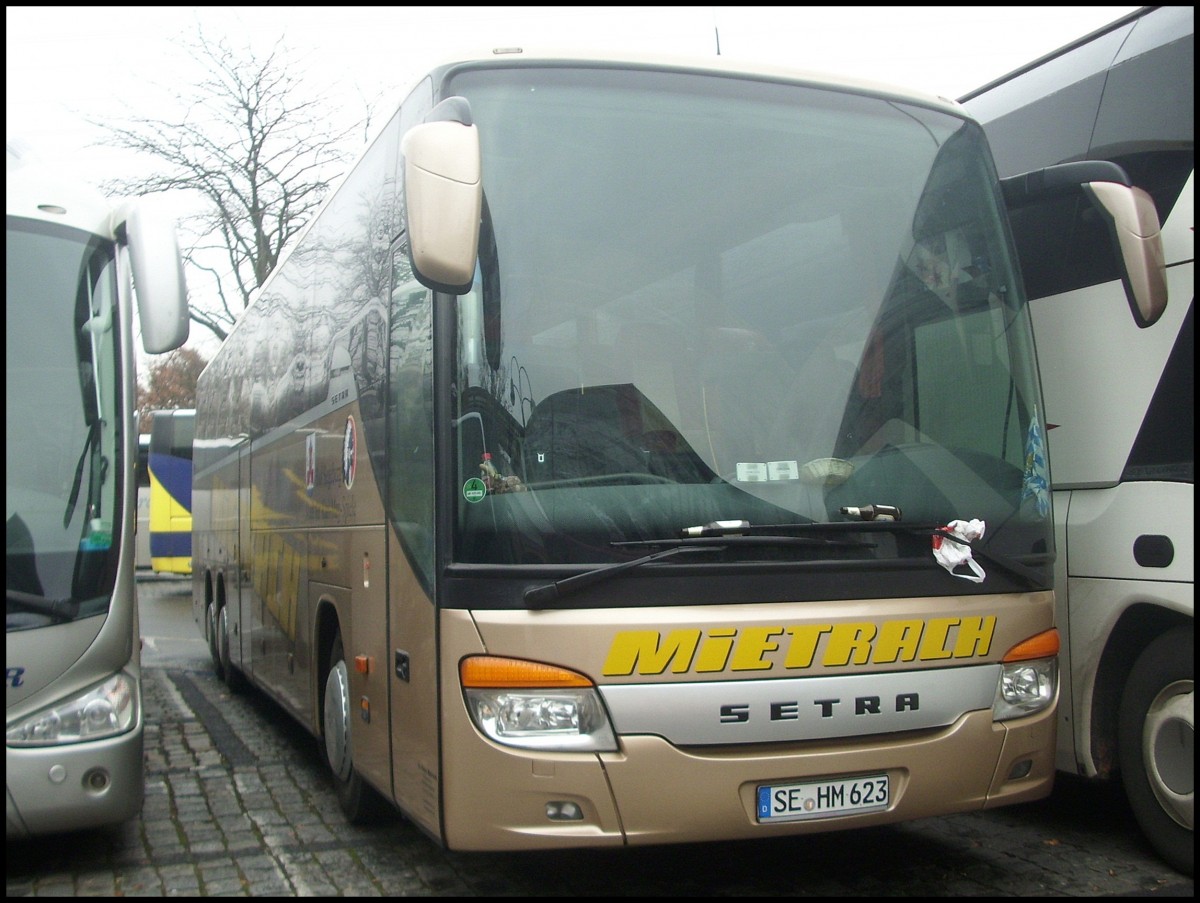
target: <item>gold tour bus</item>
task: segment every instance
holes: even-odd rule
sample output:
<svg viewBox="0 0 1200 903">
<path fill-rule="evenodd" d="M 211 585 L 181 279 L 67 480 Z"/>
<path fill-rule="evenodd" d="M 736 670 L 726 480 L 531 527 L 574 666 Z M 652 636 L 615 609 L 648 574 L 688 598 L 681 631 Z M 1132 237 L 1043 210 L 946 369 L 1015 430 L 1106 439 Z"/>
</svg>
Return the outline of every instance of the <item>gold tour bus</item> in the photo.
<svg viewBox="0 0 1200 903">
<path fill-rule="evenodd" d="M 898 89 L 711 60 L 540 57 L 510 47 L 435 68 L 421 79 L 271 275 L 198 383 L 194 460 L 194 614 L 223 679 L 260 687 L 320 739 L 345 814 L 356 822 L 392 805 L 445 848 L 471 850 L 597 847 L 755 838 L 854 828 L 1041 799 L 1053 787 L 1058 687 L 1053 585 L 1055 550 L 1041 402 L 1030 320 L 1008 226 L 1006 199 L 1084 188 L 1047 171 L 1001 185 L 981 127 L 956 103 Z M 1100 199 L 1117 223 L 1137 215 L 1130 188 L 1117 184 Z"/>
</svg>

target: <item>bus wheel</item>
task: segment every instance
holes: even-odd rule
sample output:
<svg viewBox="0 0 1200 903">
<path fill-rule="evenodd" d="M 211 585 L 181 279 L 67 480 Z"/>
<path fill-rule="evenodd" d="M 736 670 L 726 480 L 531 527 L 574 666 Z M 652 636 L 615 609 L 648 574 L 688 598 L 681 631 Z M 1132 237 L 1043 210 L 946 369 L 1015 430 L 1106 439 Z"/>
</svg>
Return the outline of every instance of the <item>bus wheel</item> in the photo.
<svg viewBox="0 0 1200 903">
<path fill-rule="evenodd" d="M 222 677 L 220 656 L 218 647 L 217 632 L 217 610 L 215 600 L 210 600 L 206 607 L 206 618 L 207 622 L 206 637 L 214 669 L 218 677 Z"/>
<path fill-rule="evenodd" d="M 217 616 L 216 640 L 218 655 L 218 668 L 221 678 L 231 692 L 239 692 L 243 685 L 243 677 L 236 667 L 231 663 L 228 616 L 228 605 L 222 605 Z"/>
<path fill-rule="evenodd" d="M 1123 784 L 1138 824 L 1157 853 L 1173 867 L 1190 876 L 1194 874 L 1194 638 L 1192 626 L 1174 628 L 1150 643 L 1137 659 L 1130 674 L 1121 700 L 1118 728 L 1118 750 Z"/>
<path fill-rule="evenodd" d="M 353 765 L 351 740 L 352 710 L 348 672 L 339 631 L 335 636 L 330 653 L 328 674 L 325 682 L 322 700 L 325 757 L 330 769 L 340 805 L 348 821 L 353 824 L 364 824 L 376 820 L 383 810 L 382 798 L 364 782 Z"/>
</svg>

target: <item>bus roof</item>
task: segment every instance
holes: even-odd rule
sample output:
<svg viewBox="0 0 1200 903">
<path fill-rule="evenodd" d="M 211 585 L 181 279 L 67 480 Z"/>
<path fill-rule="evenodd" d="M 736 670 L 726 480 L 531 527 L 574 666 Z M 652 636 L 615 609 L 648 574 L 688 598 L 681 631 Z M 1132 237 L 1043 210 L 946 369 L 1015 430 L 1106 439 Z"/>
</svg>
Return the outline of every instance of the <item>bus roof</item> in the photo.
<svg viewBox="0 0 1200 903">
<path fill-rule="evenodd" d="M 114 204 L 97 191 L 86 185 L 79 183 L 40 163 L 15 155 L 10 147 L 6 159 L 6 210 L 8 215 L 74 227 L 98 235 L 114 237 Z"/>
<path fill-rule="evenodd" d="M 1007 82 L 1011 81 L 1056 59 L 1064 56 L 1130 23 L 1135 21 L 1160 8 L 1153 6 L 1146 6 L 1124 16 L 1049 53 L 1029 62 L 1010 72 L 965 94 L 958 98 L 959 103 L 965 103 Z"/>
<path fill-rule="evenodd" d="M 1003 177 L 1059 162 L 1083 159 L 1112 159 L 1154 151 L 1184 153 L 1194 147 L 1194 9 L 1190 7 L 1147 7 L 1125 17 L 964 96 L 960 101 L 985 127 L 999 173 Z"/>
<path fill-rule="evenodd" d="M 747 76 L 811 86 L 849 91 L 932 107 L 964 116 L 970 116 L 955 100 L 897 85 L 794 67 L 762 63 L 734 57 L 661 54 L 619 50 L 603 52 L 551 48 L 530 50 L 520 45 L 473 50 L 445 57 L 439 65 L 431 67 L 429 71 L 438 71 L 463 65 L 525 65 L 536 66 L 560 64 L 624 68 L 657 68 L 720 75 Z"/>
</svg>

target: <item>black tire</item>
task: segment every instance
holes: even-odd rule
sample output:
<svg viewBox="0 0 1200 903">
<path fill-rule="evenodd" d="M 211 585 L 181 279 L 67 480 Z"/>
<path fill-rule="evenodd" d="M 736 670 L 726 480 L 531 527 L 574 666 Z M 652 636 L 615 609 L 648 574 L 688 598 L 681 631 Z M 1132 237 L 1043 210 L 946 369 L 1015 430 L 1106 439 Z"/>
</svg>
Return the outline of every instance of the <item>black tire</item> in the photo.
<svg viewBox="0 0 1200 903">
<path fill-rule="evenodd" d="M 205 612 L 206 624 L 206 638 L 215 674 L 219 679 L 223 680 L 223 676 L 217 638 L 217 608 L 215 600 L 211 600 L 207 603 Z"/>
<path fill-rule="evenodd" d="M 228 689 L 233 693 L 240 692 L 245 686 L 245 679 L 241 672 L 231 661 L 228 617 L 227 613 L 228 609 L 227 605 L 222 605 L 216 615 L 216 638 L 218 669 L 218 673 Z"/>
<path fill-rule="evenodd" d="M 327 676 L 321 691 L 322 739 L 322 750 L 332 778 L 340 806 L 347 820 L 352 824 L 368 824 L 378 820 L 386 809 L 383 798 L 363 780 L 353 765 L 351 735 L 353 720 L 353 708 L 349 694 L 349 678 L 340 632 L 335 635 L 330 652 Z"/>
<path fill-rule="evenodd" d="M 1189 626 L 1173 628 L 1150 643 L 1135 661 L 1121 699 L 1118 726 L 1118 752 L 1123 784 L 1137 822 L 1152 847 L 1168 864 L 1189 876 L 1194 876 L 1194 706 L 1194 628 Z"/>
</svg>

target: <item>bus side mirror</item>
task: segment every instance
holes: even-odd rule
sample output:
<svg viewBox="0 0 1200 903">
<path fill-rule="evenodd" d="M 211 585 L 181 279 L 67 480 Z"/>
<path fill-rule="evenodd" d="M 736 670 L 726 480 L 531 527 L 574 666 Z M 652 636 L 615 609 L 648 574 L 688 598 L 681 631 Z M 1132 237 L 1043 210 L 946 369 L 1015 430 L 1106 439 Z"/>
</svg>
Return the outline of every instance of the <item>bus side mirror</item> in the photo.
<svg viewBox="0 0 1200 903">
<path fill-rule="evenodd" d="M 1134 186 L 1122 167 L 1107 161 L 1081 161 L 1062 164 L 1001 179 L 1001 188 L 1009 211 L 1057 197 L 1069 192 L 1082 191 L 1106 222 L 1114 254 L 1118 262 L 1127 299 L 1138 327 L 1147 327 L 1158 321 L 1165 309 L 1168 297 L 1164 250 L 1159 222 L 1152 198 L 1143 190 Z"/>
<path fill-rule="evenodd" d="M 126 218 L 125 232 L 140 320 L 143 346 L 148 354 L 159 354 L 176 349 L 185 343 L 189 334 L 189 318 L 186 283 L 174 223 L 169 217 L 141 201 L 134 203 Z"/>
<path fill-rule="evenodd" d="M 463 98 L 449 98 L 435 108 L 426 122 L 409 130 L 402 140 L 405 208 L 410 253 L 414 272 L 421 283 L 434 290 L 462 294 L 470 290 L 476 267 L 483 194 L 481 152 L 477 127 L 471 123 L 469 108 Z"/>
<path fill-rule="evenodd" d="M 1146 327 L 1157 321 L 1165 310 L 1168 294 L 1164 252 L 1156 208 L 1150 195 L 1140 188 L 1108 182 L 1097 181 L 1084 184 L 1083 189 L 1096 208 L 1105 216 L 1120 259 L 1126 294 L 1139 326 Z"/>
</svg>

